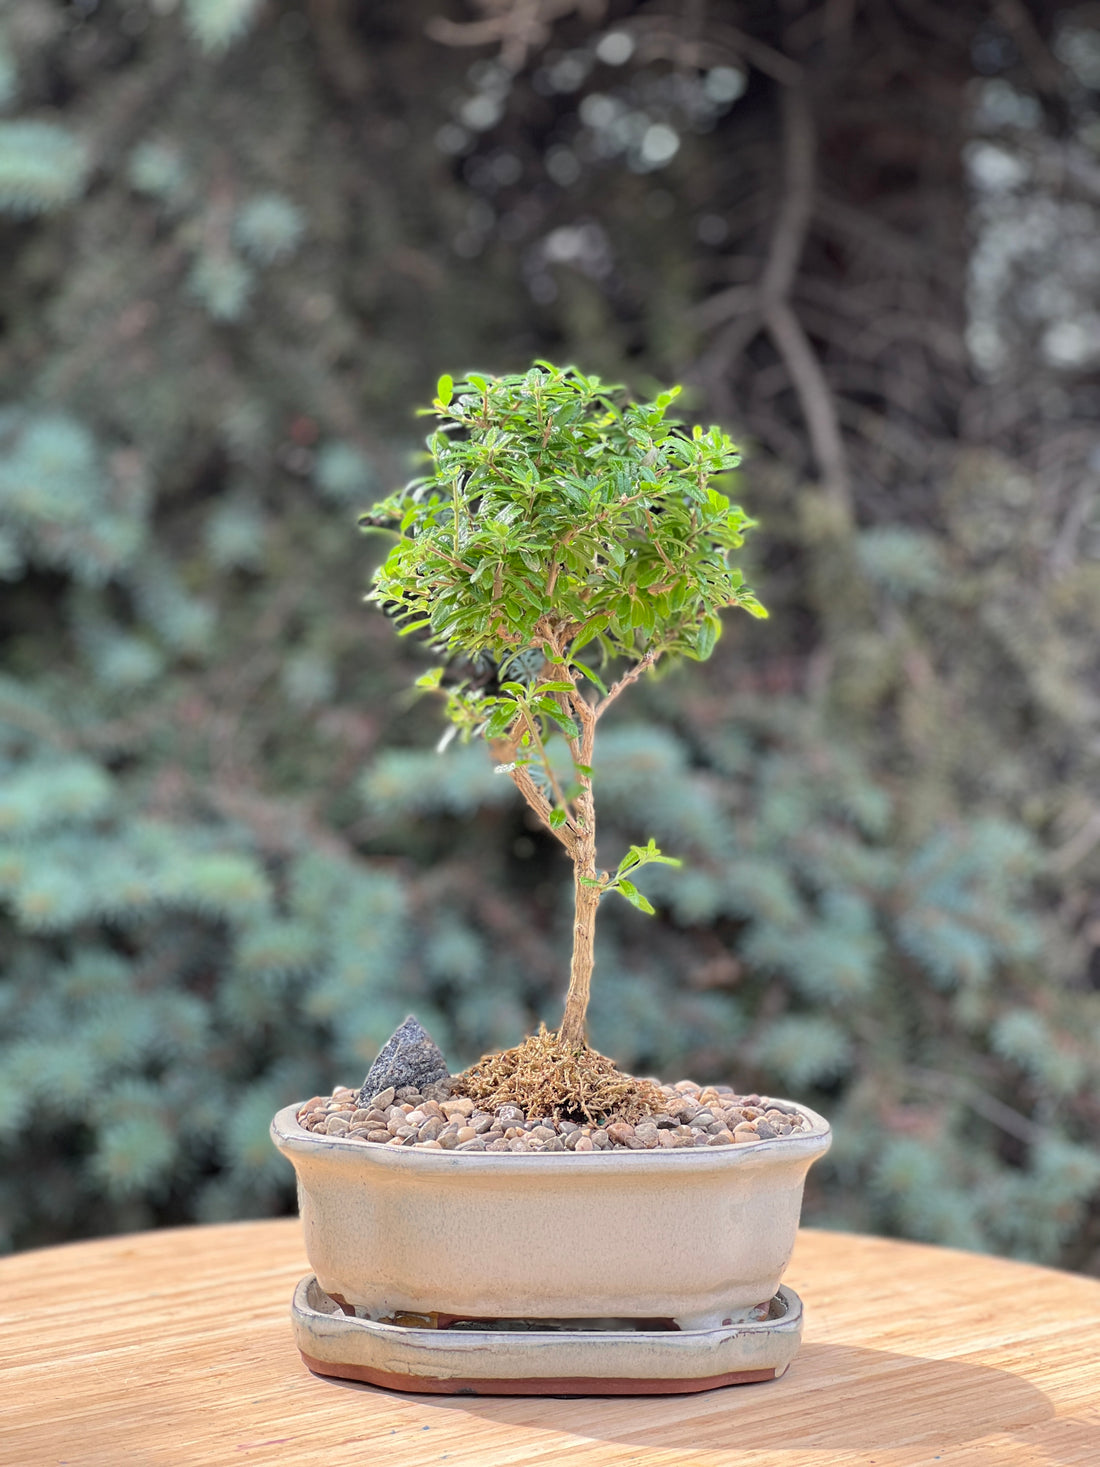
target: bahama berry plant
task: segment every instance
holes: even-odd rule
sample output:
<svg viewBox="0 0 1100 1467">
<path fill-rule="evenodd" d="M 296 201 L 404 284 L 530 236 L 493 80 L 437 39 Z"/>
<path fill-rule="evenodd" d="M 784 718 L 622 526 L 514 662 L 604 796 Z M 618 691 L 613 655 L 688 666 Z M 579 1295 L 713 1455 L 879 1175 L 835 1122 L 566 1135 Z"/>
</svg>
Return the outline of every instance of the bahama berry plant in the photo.
<svg viewBox="0 0 1100 1467">
<path fill-rule="evenodd" d="M 653 402 L 628 403 L 622 388 L 539 361 L 524 375 L 441 377 L 431 413 L 441 424 L 428 438 L 432 472 L 374 507 L 360 521 L 368 529 L 385 528 L 396 537 L 367 598 L 388 611 L 402 635 L 420 634 L 471 676 L 447 687 L 442 666 L 418 679 L 418 687 L 441 692 L 454 734 L 485 738 L 533 812 L 562 845 L 574 865 L 575 911 L 571 975 L 557 1046 L 575 1052 L 585 1048 L 596 912 L 602 899 L 614 892 L 645 913 L 654 910 L 633 879 L 647 863 L 677 864 L 653 843 L 631 846 L 613 873 L 598 867 L 593 759 L 596 725 L 622 692 L 661 660 L 709 657 L 721 632 L 721 610 L 736 605 L 761 618 L 767 614 L 731 561 L 752 521 L 712 483 L 739 464 L 737 448 L 719 427 L 685 429 L 665 415 L 680 389 L 665 390 Z M 496 670 L 491 686 L 480 672 Z"/>
</svg>

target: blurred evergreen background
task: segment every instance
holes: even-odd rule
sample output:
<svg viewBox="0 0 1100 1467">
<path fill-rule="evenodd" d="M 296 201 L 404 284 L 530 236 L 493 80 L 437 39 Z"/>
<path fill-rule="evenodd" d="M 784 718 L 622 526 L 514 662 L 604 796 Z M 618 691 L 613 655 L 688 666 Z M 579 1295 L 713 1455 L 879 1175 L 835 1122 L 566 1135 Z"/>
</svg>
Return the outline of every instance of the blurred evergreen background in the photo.
<svg viewBox="0 0 1100 1467">
<path fill-rule="evenodd" d="M 715 658 L 634 691 L 607 721 L 600 791 L 608 854 L 651 834 L 686 867 L 646 881 L 661 915 L 602 911 L 591 1038 L 635 1072 L 726 1082 L 806 1099 L 834 1121 L 835 1149 L 811 1176 L 806 1221 L 989 1250 L 1100 1273 L 1100 639 L 1100 7 L 1032 0 L 151 0 L 6 0 L 0 12 L 0 1238 L 11 1249 L 118 1230 L 291 1211 L 292 1178 L 266 1137 L 277 1107 L 360 1078 L 394 1025 L 413 1009 L 459 1065 L 559 1018 L 569 959 L 569 869 L 479 747 L 438 753 L 439 711 L 404 692 L 429 661 L 360 600 L 380 548 L 357 535 L 356 513 L 412 473 L 425 426 L 413 416 L 442 371 L 518 370 L 541 354 L 637 387 L 684 381 L 690 417 L 724 423 L 747 449 L 734 497 L 759 519 L 748 567 L 773 619 L 730 616 Z"/>
</svg>

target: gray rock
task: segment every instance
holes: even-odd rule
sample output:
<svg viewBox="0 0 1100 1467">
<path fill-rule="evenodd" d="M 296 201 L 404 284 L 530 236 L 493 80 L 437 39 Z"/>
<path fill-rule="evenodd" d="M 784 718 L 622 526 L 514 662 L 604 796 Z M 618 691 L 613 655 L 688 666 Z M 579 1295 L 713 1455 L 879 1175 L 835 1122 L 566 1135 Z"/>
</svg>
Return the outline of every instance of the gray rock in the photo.
<svg viewBox="0 0 1100 1467">
<path fill-rule="evenodd" d="M 359 1106 L 365 1105 L 375 1096 L 391 1087 L 396 1091 L 406 1088 L 439 1085 L 450 1077 L 443 1053 L 417 1020 L 411 1014 L 399 1027 L 383 1047 L 369 1070 L 358 1097 Z"/>
</svg>

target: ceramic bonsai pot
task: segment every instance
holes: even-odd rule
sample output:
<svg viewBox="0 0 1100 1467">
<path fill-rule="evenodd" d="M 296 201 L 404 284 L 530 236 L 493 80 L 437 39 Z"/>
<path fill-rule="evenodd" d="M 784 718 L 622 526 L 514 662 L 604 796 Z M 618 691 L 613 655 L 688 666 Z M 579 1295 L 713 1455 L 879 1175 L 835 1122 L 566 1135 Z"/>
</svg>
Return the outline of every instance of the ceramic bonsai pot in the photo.
<svg viewBox="0 0 1100 1467">
<path fill-rule="evenodd" d="M 804 1116 L 806 1128 L 790 1135 L 738 1146 L 581 1153 L 464 1153 L 384 1146 L 306 1131 L 296 1120 L 297 1105 L 281 1110 L 272 1123 L 273 1142 L 295 1166 L 307 1253 L 321 1291 L 364 1320 L 430 1325 L 450 1320 L 671 1320 L 683 1332 L 742 1325 L 775 1297 L 795 1241 L 806 1172 L 831 1144 L 828 1122 L 811 1110 L 786 1101 L 777 1103 Z"/>
</svg>

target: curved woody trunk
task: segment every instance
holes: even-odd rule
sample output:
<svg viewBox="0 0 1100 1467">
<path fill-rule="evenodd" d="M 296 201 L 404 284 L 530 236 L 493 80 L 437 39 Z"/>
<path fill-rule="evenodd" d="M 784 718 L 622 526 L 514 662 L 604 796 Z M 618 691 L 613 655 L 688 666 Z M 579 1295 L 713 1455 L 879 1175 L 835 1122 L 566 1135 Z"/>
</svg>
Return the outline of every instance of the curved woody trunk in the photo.
<svg viewBox="0 0 1100 1467">
<path fill-rule="evenodd" d="M 586 1018 L 594 961 L 594 940 L 596 916 L 601 894 L 597 884 L 594 805 L 590 784 L 586 780 L 577 804 L 579 830 L 572 854 L 574 865 L 574 933 L 570 979 L 560 1033 L 561 1043 L 571 1047 L 587 1046 Z"/>
</svg>

